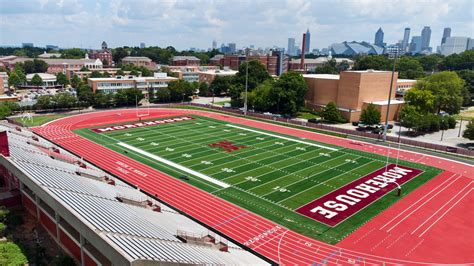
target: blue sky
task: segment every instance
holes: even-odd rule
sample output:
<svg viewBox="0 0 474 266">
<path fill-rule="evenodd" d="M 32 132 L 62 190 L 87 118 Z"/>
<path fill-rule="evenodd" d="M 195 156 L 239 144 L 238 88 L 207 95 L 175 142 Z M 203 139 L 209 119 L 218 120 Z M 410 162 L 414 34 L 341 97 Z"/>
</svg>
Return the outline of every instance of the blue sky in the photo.
<svg viewBox="0 0 474 266">
<path fill-rule="evenodd" d="M 288 37 L 296 37 L 299 44 L 301 35 L 308 27 L 311 32 L 311 48 L 323 48 L 335 42 L 358 40 L 365 40 L 373 42 L 376 30 L 381 26 L 385 34 L 385 41 L 389 43 L 395 42 L 403 37 L 403 28 L 408 27 L 412 28 L 411 36 L 420 34 L 422 28 L 426 25 L 431 26 L 432 31 L 431 46 L 435 48 L 440 42 L 443 28 L 448 26 L 452 28 L 452 36 L 463 36 L 474 37 L 474 0 L 341 0 L 236 0 L 232 1 L 220 0 L 26 0 L 0 0 L 0 45 L 19 45 L 23 42 L 32 42 L 37 46 L 52 44 L 67 47 L 98 48 L 103 40 L 113 47 L 126 45 L 137 46 L 143 41 L 147 45 L 167 46 L 171 45 L 179 49 L 186 49 L 190 47 L 209 48 L 214 38 L 219 45 L 223 43 L 234 42 L 240 47 L 253 44 L 257 47 L 286 46 Z"/>
</svg>

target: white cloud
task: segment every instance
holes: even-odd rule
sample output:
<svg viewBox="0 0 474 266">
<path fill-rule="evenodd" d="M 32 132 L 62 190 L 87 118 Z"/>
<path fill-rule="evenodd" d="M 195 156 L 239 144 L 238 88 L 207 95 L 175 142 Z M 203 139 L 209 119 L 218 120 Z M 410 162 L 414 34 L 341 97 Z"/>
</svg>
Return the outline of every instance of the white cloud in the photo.
<svg viewBox="0 0 474 266">
<path fill-rule="evenodd" d="M 80 45 L 98 47 L 104 38 L 111 46 L 128 45 L 137 45 L 141 42 L 145 42 L 149 45 L 172 46 L 182 49 L 192 47 L 208 48 L 214 38 L 220 43 L 236 42 L 238 46 L 253 44 L 257 46 L 286 46 L 287 37 L 295 37 L 298 43 L 302 34 L 308 27 L 312 34 L 312 47 L 325 47 L 332 43 L 347 40 L 362 40 L 373 41 L 373 34 L 381 26 L 385 33 L 385 40 L 390 43 L 402 38 L 404 27 L 412 27 L 412 35 L 418 35 L 424 25 L 432 26 L 432 46 L 436 47 L 441 37 L 443 27 L 450 26 L 454 35 L 473 36 L 473 2 L 469 0 L 393 0 L 389 1 L 371 0 L 274 0 L 241 0 L 237 1 L 211 0 L 80 0 L 36 0 L 37 5 L 27 0 L 12 1 L 0 0 L 0 14 L 1 18 L 0 39 L 1 44 L 16 44 L 29 41 L 39 44 Z"/>
</svg>

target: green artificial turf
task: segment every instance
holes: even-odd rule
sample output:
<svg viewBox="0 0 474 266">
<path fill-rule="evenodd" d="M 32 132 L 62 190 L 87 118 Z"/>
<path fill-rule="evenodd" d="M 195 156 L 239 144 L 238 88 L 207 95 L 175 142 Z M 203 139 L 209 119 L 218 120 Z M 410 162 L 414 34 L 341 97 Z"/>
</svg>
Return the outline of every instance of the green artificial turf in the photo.
<svg viewBox="0 0 474 266">
<path fill-rule="evenodd" d="M 401 160 L 399 164 L 424 170 L 422 174 L 403 185 L 402 197 L 397 197 L 393 191 L 334 227 L 330 227 L 293 211 L 294 210 L 344 185 L 385 166 L 386 156 L 367 153 L 254 128 L 231 124 L 226 122 L 193 115 L 193 120 L 101 133 L 96 133 L 89 129 L 77 129 L 76 133 L 98 143 L 177 178 L 184 176 L 190 178 L 186 182 L 300 233 L 330 243 L 336 243 L 410 192 L 440 173 L 439 169 Z M 117 143 L 124 143 L 193 170 L 217 180 L 227 183 L 230 187 L 224 188 L 216 184 L 185 172 L 119 145 Z M 222 141 L 228 141 L 241 148 L 230 152 L 218 147 L 209 146 Z M 394 163 L 395 158 L 388 161 Z M 292 140 L 307 142 L 300 143 Z"/>
</svg>

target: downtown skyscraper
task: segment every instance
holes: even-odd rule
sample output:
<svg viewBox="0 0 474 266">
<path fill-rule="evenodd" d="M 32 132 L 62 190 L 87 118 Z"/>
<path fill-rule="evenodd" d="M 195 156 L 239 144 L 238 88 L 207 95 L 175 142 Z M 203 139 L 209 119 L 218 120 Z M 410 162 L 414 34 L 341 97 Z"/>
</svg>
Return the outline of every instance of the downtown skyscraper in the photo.
<svg viewBox="0 0 474 266">
<path fill-rule="evenodd" d="M 409 42 L 410 34 L 410 27 L 409 29 L 408 27 L 404 29 L 404 36 L 402 42 L 402 47 L 401 47 L 404 52 L 407 52 Z"/>
<path fill-rule="evenodd" d="M 383 38 L 384 40 L 384 33 L 381 28 L 379 28 L 376 33 L 375 35 L 374 44 L 378 46 L 383 47 L 384 45 Z"/>
<path fill-rule="evenodd" d="M 304 54 L 309 54 L 310 48 L 310 33 L 308 28 L 306 34 L 305 49 Z"/>
<path fill-rule="evenodd" d="M 425 26 L 422 31 L 421 34 L 421 51 L 426 50 L 430 50 L 431 48 L 430 46 L 431 30 L 429 26 Z"/>
</svg>

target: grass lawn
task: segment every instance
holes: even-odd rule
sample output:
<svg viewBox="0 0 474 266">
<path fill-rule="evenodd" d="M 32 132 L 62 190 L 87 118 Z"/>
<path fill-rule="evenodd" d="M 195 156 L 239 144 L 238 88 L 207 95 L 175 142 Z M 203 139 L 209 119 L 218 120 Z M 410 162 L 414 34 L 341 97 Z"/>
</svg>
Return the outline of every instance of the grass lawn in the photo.
<svg viewBox="0 0 474 266">
<path fill-rule="evenodd" d="M 24 265 L 28 263 L 28 261 L 26 257 L 22 252 L 22 251 L 19 246 L 12 242 L 0 242 L 0 265 L 6 265 L 10 266 Z"/>
<path fill-rule="evenodd" d="M 232 102 L 229 100 L 228 101 L 224 101 L 214 102 L 214 105 L 224 106 L 224 104 Z"/>
<path fill-rule="evenodd" d="M 29 120 L 23 119 L 20 117 L 15 117 L 14 120 L 18 122 L 23 124 L 23 126 L 27 127 L 40 126 L 44 124 L 45 123 L 67 116 L 68 115 L 60 114 L 55 114 L 51 115 L 47 115 L 33 116 L 32 120 L 31 121 Z"/>
<path fill-rule="evenodd" d="M 184 176 L 190 178 L 186 182 L 305 235 L 329 243 L 336 243 L 410 192 L 440 173 L 439 169 L 406 161 L 399 161 L 400 165 L 420 169 L 425 172 L 403 185 L 402 197 L 397 197 L 394 192 L 387 194 L 336 226 L 332 227 L 295 212 L 300 207 L 346 184 L 384 167 L 387 159 L 382 155 L 367 153 L 254 128 L 231 124 L 227 122 L 194 115 L 192 120 L 100 133 L 96 133 L 89 129 L 77 129 L 76 133 L 122 154 L 127 151 L 126 155 L 132 158 L 177 178 Z M 395 159 L 389 159 L 394 164 Z"/>
<path fill-rule="evenodd" d="M 459 120 L 462 118 L 464 120 L 469 120 L 474 119 L 474 109 L 470 109 L 472 110 L 461 111 L 460 114 L 455 115 L 455 117 L 458 121 Z"/>
<path fill-rule="evenodd" d="M 320 116 L 319 116 L 309 112 L 298 112 L 297 114 L 297 118 L 310 119 L 316 118 L 315 119 L 320 118 Z"/>
</svg>

